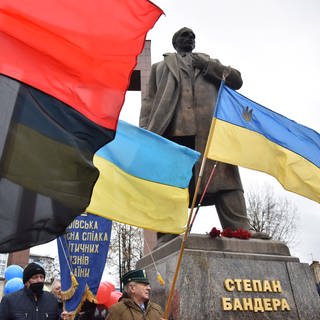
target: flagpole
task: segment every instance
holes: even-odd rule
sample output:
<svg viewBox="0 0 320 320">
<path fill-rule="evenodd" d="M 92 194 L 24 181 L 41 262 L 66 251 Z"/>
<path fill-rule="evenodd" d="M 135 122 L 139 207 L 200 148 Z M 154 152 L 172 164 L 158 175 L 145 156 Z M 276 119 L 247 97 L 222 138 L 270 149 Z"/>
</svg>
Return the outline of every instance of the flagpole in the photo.
<svg viewBox="0 0 320 320">
<path fill-rule="evenodd" d="M 173 297 L 175 286 L 180 268 L 183 254 L 185 248 L 185 244 L 189 233 L 191 219 L 195 205 L 196 196 L 199 189 L 199 187 L 201 180 L 202 173 L 200 172 L 197 182 L 196 188 L 194 194 L 192 204 L 189 215 L 187 225 L 181 245 L 175 271 L 170 290 L 166 306 L 164 315 L 164 319 L 168 319 L 169 314 Z M 201 166 L 202 169 L 205 164 L 205 159 L 204 157 Z"/>
<path fill-rule="evenodd" d="M 210 127 L 210 128 L 206 145 L 204 154 L 203 156 L 199 174 L 197 181 L 196 186 L 194 193 L 186 228 L 184 234 L 179 253 L 175 271 L 171 285 L 167 302 L 164 315 L 164 319 L 168 319 L 172 302 L 175 287 L 180 268 L 186 242 L 189 232 L 196 200 L 198 192 L 202 178 L 203 173 L 206 162 L 209 149 L 216 121 L 214 117 Z M 220 95 L 219 93 L 216 105 L 217 105 L 219 100 Z M 221 83 L 220 89 L 223 85 L 225 78 Z"/>
</svg>

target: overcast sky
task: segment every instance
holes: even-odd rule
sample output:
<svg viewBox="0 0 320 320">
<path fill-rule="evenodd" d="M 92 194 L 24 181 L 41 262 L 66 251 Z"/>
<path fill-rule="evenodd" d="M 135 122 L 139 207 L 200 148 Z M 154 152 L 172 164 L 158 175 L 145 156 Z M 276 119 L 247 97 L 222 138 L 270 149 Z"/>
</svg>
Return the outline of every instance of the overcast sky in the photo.
<svg viewBox="0 0 320 320">
<path fill-rule="evenodd" d="M 192 28 L 196 35 L 196 52 L 205 52 L 213 58 L 218 58 L 223 64 L 233 66 L 241 72 L 244 83 L 239 92 L 251 99 L 297 122 L 320 132 L 320 82 L 317 77 L 320 72 L 320 0 L 227 0 L 221 1 L 209 0 L 153 0 L 165 13 L 148 34 L 147 39 L 151 40 L 152 63 L 162 60 L 162 53 L 173 52 L 171 41 L 173 33 L 184 26 Z M 245 189 L 251 188 L 266 182 L 272 186 L 277 194 L 287 198 L 298 208 L 299 216 L 297 244 L 294 248 L 290 248 L 292 255 L 299 257 L 302 262 L 309 262 L 320 259 L 319 231 L 320 225 L 320 204 L 284 190 L 275 179 L 265 174 L 241 168 L 242 181 Z M 128 93 L 120 118 L 137 125 L 140 107 L 139 94 Z M 213 226 L 221 227 L 213 209 L 200 210 L 193 232 L 207 233 Z M 43 251 L 42 247 L 32 249 L 33 252 Z"/>
</svg>

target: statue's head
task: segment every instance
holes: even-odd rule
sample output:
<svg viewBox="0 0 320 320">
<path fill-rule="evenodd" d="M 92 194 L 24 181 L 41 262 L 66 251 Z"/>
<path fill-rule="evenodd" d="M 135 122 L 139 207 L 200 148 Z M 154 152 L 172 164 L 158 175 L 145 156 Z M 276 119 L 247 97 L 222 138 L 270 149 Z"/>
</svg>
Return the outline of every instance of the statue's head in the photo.
<svg viewBox="0 0 320 320">
<path fill-rule="evenodd" d="M 186 27 L 184 27 L 174 33 L 172 40 L 173 47 L 179 52 L 179 51 L 190 52 L 195 48 L 195 36 L 194 32 L 190 29 Z"/>
</svg>

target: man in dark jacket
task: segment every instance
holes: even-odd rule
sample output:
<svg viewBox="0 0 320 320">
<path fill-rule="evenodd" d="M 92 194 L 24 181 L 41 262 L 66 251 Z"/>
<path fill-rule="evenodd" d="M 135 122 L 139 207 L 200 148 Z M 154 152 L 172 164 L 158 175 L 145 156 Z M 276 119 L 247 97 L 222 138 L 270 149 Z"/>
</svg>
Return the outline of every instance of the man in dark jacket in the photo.
<svg viewBox="0 0 320 320">
<path fill-rule="evenodd" d="M 242 80 L 240 72 L 233 68 L 223 65 L 219 60 L 211 58 L 207 55 L 202 53 L 193 53 L 195 46 L 195 34 L 191 29 L 184 27 L 176 32 L 173 36 L 172 43 L 177 52 L 164 54 L 164 60 L 152 65 L 146 96 L 143 101 L 140 116 L 140 126 L 146 129 L 161 135 L 173 141 L 203 153 L 207 142 L 220 83 L 224 77 L 226 85 L 235 90 L 239 89 L 242 85 Z M 222 228 L 241 229 L 250 230 L 248 221 L 242 185 L 237 166 L 218 162 L 214 177 L 207 190 L 202 205 L 215 205 L 221 224 Z M 201 194 L 209 177 L 214 164 L 213 160 L 207 160 L 199 192 Z M 194 184 L 199 174 L 199 164 L 197 164 L 194 177 L 189 186 L 190 195 L 192 199 L 195 188 Z M 254 237 L 267 239 L 267 235 L 260 233 L 253 233 Z"/>
<path fill-rule="evenodd" d="M 70 319 L 70 314 L 66 312 L 60 313 L 57 300 L 53 294 L 49 292 L 43 291 L 45 272 L 42 266 L 38 263 L 32 262 L 26 266 L 23 272 L 23 276 L 24 288 L 2 298 L 0 306 L 0 320 L 12 320 L 25 319 L 32 320 L 45 319 L 47 320 Z"/>
<path fill-rule="evenodd" d="M 150 301 L 150 294 L 151 288 L 148 280 L 146 276 L 145 270 L 133 270 L 125 274 L 122 278 L 122 282 L 124 287 L 123 292 L 123 296 L 121 297 L 119 302 L 111 306 L 108 311 L 107 320 L 162 320 L 163 313 L 161 307 L 155 303 Z"/>
</svg>

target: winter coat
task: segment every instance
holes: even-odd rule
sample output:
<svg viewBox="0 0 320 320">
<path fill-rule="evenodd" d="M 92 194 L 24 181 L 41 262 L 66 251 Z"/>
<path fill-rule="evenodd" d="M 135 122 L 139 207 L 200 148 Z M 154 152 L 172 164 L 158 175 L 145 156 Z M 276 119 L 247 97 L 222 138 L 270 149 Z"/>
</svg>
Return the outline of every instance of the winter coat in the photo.
<svg viewBox="0 0 320 320">
<path fill-rule="evenodd" d="M 31 290 L 25 287 L 20 290 L 10 294 L 3 297 L 0 304 L 0 320 L 23 320 L 21 319 L 29 320 L 56 320 L 60 319 L 60 314 L 57 300 L 54 295 L 48 292 L 44 291 L 37 301 L 35 299 Z"/>
<path fill-rule="evenodd" d="M 175 111 L 179 103 L 179 98 L 181 94 L 181 82 L 180 77 L 184 76 L 183 71 L 178 69 L 177 55 L 174 53 L 164 54 L 164 60 L 152 65 L 146 96 L 143 100 L 140 116 L 140 126 L 146 129 L 161 135 L 165 135 L 165 132 L 169 125 L 171 126 Z M 226 79 L 226 84 L 233 89 L 238 89 L 242 86 L 242 81 L 240 72 L 232 68 L 223 66 L 217 59 L 212 59 L 207 55 L 200 53 L 193 53 L 193 55 L 199 55 L 207 60 L 208 64 L 206 69 L 202 71 L 195 69 L 193 84 L 193 107 L 195 111 L 197 132 L 195 138 L 195 144 L 194 149 L 203 154 L 207 140 L 219 88 L 222 78 L 223 72 L 228 68 L 230 72 Z M 219 163 L 213 180 L 208 190 L 208 197 L 205 199 L 204 204 L 213 204 L 214 202 L 212 195 L 223 190 L 242 190 L 242 185 L 237 167 L 229 164 Z M 210 174 L 213 165 L 213 161 L 209 160 L 206 165 L 206 169 L 203 175 L 200 193 L 202 192 L 204 185 Z M 199 167 L 200 166 L 198 162 L 195 176 L 198 177 Z"/>
<path fill-rule="evenodd" d="M 158 304 L 148 301 L 145 312 L 143 312 L 139 306 L 130 298 L 123 298 L 117 303 L 111 306 L 108 311 L 107 320 L 158 320 L 164 315 L 161 308 Z"/>
</svg>

